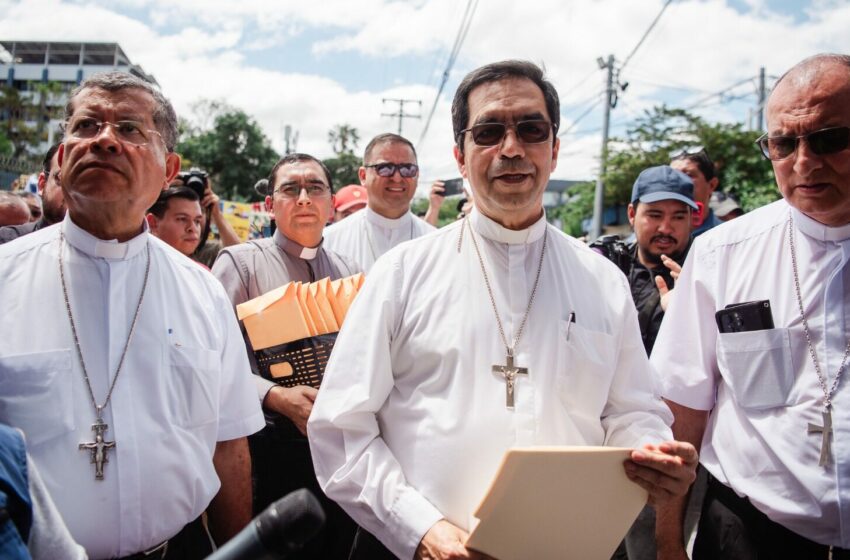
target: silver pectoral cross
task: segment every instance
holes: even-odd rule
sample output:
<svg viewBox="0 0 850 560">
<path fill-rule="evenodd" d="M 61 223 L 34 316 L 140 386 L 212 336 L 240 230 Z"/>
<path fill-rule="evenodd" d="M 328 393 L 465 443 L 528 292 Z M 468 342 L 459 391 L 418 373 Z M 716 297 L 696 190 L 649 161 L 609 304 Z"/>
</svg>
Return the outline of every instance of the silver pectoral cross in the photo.
<svg viewBox="0 0 850 560">
<path fill-rule="evenodd" d="M 500 374 L 505 378 L 506 384 L 506 407 L 510 409 L 514 409 L 514 395 L 516 375 L 528 375 L 528 369 L 523 367 L 518 367 L 514 365 L 514 359 L 512 351 L 508 348 L 506 359 L 506 365 L 492 365 L 492 372 Z"/>
<path fill-rule="evenodd" d="M 819 465 L 824 466 L 829 463 L 831 454 L 831 445 L 832 425 L 831 410 L 828 408 L 822 412 L 823 422 L 822 427 L 812 423 L 808 423 L 808 434 L 815 434 L 820 433 L 822 436 Z"/>
<path fill-rule="evenodd" d="M 79 449 L 89 451 L 90 453 L 90 463 L 95 464 L 95 480 L 103 480 L 103 465 L 108 462 L 108 450 L 115 447 L 115 441 L 105 441 L 104 434 L 108 429 L 108 424 L 104 423 L 99 416 L 91 427 L 95 434 L 94 442 L 85 442 L 79 444 Z"/>
</svg>

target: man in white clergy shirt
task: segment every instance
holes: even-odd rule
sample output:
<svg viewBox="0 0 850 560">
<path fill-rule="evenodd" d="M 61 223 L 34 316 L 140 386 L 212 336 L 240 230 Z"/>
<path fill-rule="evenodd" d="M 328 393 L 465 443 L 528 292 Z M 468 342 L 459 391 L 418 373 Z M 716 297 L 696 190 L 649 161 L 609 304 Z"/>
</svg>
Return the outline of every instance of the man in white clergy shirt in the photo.
<svg viewBox="0 0 850 560">
<path fill-rule="evenodd" d="M 800 61 L 777 81 L 766 105 L 767 132 L 757 141 L 764 156 L 770 159 L 782 199 L 697 237 L 676 286 L 676 296 L 666 314 L 651 358 L 664 382 L 662 392 L 675 415 L 674 434 L 701 447 L 701 462 L 708 473 L 708 483 L 693 550 L 693 559 L 734 558 L 850 558 L 850 420 L 850 391 L 847 386 L 848 324 L 850 309 L 850 100 L 850 55 L 822 54 Z M 683 500 L 677 500 L 657 512 L 658 558 L 683 558 L 685 542 L 682 532 Z"/>
<path fill-rule="evenodd" d="M 363 163 L 358 172 L 361 183 L 369 192 L 366 209 L 328 227 L 324 232 L 324 244 L 326 248 L 351 259 L 365 272 L 369 271 L 377 259 L 393 247 L 431 232 L 435 228 L 410 212 L 410 202 L 414 195 L 418 184 L 419 170 L 415 148 L 409 140 L 397 134 L 385 133 L 374 137 L 365 148 Z"/>
<path fill-rule="evenodd" d="M 390 551 L 362 534 L 354 557 L 472 558 L 481 556 L 463 546 L 474 512 L 507 449 L 517 445 L 609 445 L 636 448 L 625 465 L 626 475 L 649 491 L 651 504 L 684 494 L 693 477 L 698 455 L 691 444 L 670 441 L 670 412 L 655 392 L 628 285 L 614 265 L 546 223 L 541 199 L 558 154 L 559 103 L 556 91 L 534 63 L 507 61 L 484 66 L 467 75 L 457 90 L 452 110 L 458 168 L 472 187 L 476 204 L 468 218 L 397 248 L 378 261 L 350 311 L 331 358 L 308 428 L 317 475 L 324 490 Z"/>
<path fill-rule="evenodd" d="M 89 558 L 205 558 L 212 548 L 200 516 L 206 510 L 212 535 L 221 543 L 239 531 L 251 518 L 250 460 L 246 436 L 264 425 L 237 321 L 223 288 L 211 274 L 148 232 L 144 214 L 180 169 L 180 156 L 174 153 L 178 122 L 170 102 L 150 84 L 127 73 L 92 75 L 70 94 L 65 110 L 64 138 L 58 152 L 60 182 L 68 212 L 63 221 L 0 247 L 0 298 L 4 303 L 4 329 L 0 341 L 0 421 L 24 430 L 31 455 L 74 539 L 85 547 Z"/>
</svg>

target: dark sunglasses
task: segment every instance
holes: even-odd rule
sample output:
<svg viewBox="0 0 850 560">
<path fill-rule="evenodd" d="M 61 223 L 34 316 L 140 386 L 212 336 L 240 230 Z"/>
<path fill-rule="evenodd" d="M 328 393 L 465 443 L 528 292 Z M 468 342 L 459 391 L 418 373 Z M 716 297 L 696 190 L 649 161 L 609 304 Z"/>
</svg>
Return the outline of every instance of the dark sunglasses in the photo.
<svg viewBox="0 0 850 560">
<path fill-rule="evenodd" d="M 467 129 L 461 130 L 460 135 L 471 131 L 473 141 L 477 145 L 487 147 L 498 145 L 502 142 L 509 128 L 513 128 L 517 136 L 523 143 L 530 144 L 543 143 L 550 139 L 550 133 L 555 127 L 548 121 L 541 119 L 537 120 L 528 120 L 520 121 L 512 125 L 497 122 L 477 124 Z"/>
<path fill-rule="evenodd" d="M 368 164 L 363 166 L 367 168 L 374 168 L 377 174 L 382 177 L 391 177 L 398 171 L 402 178 L 412 178 L 417 176 L 419 170 L 418 165 L 411 163 L 404 163 L 398 164 L 385 162 L 385 163 Z"/>
<path fill-rule="evenodd" d="M 820 156 L 833 154 L 847 149 L 850 144 L 850 128 L 846 127 L 834 127 L 826 128 L 798 136 L 777 136 L 769 137 L 766 133 L 755 141 L 765 158 L 772 160 L 781 160 L 787 158 L 796 152 L 800 139 L 805 139 L 810 150 L 815 154 Z"/>
<path fill-rule="evenodd" d="M 670 157 L 671 161 L 673 160 L 690 157 L 697 157 L 704 156 L 708 159 L 708 155 L 706 149 L 702 146 L 688 146 L 690 147 L 685 147 L 670 153 Z"/>
</svg>

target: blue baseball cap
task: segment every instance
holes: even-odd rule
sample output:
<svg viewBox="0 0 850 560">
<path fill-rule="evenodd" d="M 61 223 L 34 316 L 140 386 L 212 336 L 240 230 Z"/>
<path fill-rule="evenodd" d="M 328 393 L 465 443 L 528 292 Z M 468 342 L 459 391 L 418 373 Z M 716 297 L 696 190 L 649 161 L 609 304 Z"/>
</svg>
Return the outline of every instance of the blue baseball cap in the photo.
<svg viewBox="0 0 850 560">
<path fill-rule="evenodd" d="M 694 188 L 692 180 L 685 174 L 666 165 L 649 168 L 640 173 L 634 184 L 631 199 L 632 205 L 637 201 L 649 203 L 665 200 L 679 200 L 697 211 L 698 207 L 694 199 Z"/>
</svg>

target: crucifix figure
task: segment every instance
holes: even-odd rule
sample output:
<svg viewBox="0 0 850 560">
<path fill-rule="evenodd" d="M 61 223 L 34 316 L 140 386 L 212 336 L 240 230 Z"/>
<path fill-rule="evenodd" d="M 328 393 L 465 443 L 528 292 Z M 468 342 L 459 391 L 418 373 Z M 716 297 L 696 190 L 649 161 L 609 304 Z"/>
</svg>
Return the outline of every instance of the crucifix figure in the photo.
<svg viewBox="0 0 850 560">
<path fill-rule="evenodd" d="M 832 427 L 831 410 L 827 409 L 822 412 L 823 422 L 822 427 L 812 423 L 808 423 L 808 434 L 818 433 L 822 434 L 821 451 L 819 463 L 820 466 L 824 466 L 828 464 L 830 460 L 831 450 L 831 445 L 830 441 L 832 433 Z"/>
<path fill-rule="evenodd" d="M 506 384 L 506 407 L 510 409 L 514 409 L 514 394 L 516 375 L 528 375 L 528 369 L 523 367 L 518 367 L 514 365 L 514 359 L 512 351 L 508 348 L 506 359 L 506 365 L 492 365 L 492 372 L 500 374 L 505 378 Z"/>
<path fill-rule="evenodd" d="M 101 418 L 97 418 L 96 422 L 91 426 L 95 434 L 94 442 L 79 443 L 79 449 L 89 451 L 91 456 L 90 463 L 95 464 L 95 476 L 96 480 L 103 480 L 103 465 L 108 462 L 108 450 L 116 445 L 114 441 L 105 441 L 104 434 L 108 428 L 108 424 L 104 423 Z"/>
</svg>

